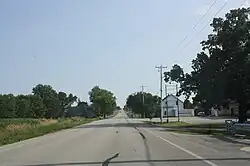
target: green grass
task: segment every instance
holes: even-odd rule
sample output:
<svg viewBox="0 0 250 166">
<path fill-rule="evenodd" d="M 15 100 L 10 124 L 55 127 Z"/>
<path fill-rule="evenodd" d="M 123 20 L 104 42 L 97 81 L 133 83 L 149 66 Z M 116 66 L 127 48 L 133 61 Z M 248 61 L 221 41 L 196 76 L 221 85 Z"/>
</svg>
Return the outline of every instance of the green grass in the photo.
<svg viewBox="0 0 250 166">
<path fill-rule="evenodd" d="M 9 125 L 13 125 L 17 124 L 15 125 L 22 124 L 37 124 L 41 123 L 39 121 L 39 119 L 35 119 L 23 118 L 18 119 L 17 117 L 17 119 L 13 118 L 14 119 L 0 119 L 0 129 L 3 128 L 4 128 Z"/>
<path fill-rule="evenodd" d="M 176 127 L 185 126 L 189 124 L 184 122 L 179 121 L 181 122 L 168 122 L 170 123 L 165 122 L 161 123 L 162 122 L 152 122 L 152 124 L 156 124 L 166 127 Z"/>
<path fill-rule="evenodd" d="M 182 129 L 184 128 L 180 129 L 174 128 L 172 129 L 167 129 L 167 131 L 169 131 L 183 134 L 198 135 L 196 134 L 200 135 L 198 134 L 205 135 L 226 135 L 226 132 L 225 131 L 221 131 L 212 129 L 204 129 L 200 128 L 190 129 Z"/>
<path fill-rule="evenodd" d="M 162 123 L 158 122 L 154 122 L 153 124 L 157 124 L 165 128 L 166 131 L 174 132 L 178 133 L 187 134 L 197 134 L 214 135 L 226 135 L 225 129 L 225 125 L 224 123 L 208 124 L 193 124 L 182 122 L 173 122 L 165 123 L 167 122 Z"/>
<path fill-rule="evenodd" d="M 58 131 L 62 129 L 72 128 L 72 127 L 76 126 L 96 120 L 95 119 L 75 118 L 62 118 L 60 119 L 55 120 L 49 119 L 0 119 L 0 145 L 3 145 L 16 142 L 27 139 L 53 132 Z"/>
</svg>

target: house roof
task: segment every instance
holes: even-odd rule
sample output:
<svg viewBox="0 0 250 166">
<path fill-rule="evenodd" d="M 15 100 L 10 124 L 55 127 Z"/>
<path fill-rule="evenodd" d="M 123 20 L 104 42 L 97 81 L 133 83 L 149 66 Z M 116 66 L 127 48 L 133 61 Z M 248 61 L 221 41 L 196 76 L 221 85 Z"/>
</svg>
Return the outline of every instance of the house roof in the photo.
<svg viewBox="0 0 250 166">
<path fill-rule="evenodd" d="M 168 95 L 161 100 L 164 100 L 168 98 L 168 97 L 172 96 L 177 99 L 178 99 L 178 101 L 182 102 L 183 103 L 182 99 L 181 101 L 179 98 L 172 94 Z"/>
</svg>

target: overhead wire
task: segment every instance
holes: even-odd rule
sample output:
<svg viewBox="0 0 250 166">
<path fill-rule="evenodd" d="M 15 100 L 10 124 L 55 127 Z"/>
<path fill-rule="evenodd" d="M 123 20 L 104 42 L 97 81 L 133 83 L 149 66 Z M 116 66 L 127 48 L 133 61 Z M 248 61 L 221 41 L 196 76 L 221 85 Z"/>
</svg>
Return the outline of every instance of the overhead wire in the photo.
<svg viewBox="0 0 250 166">
<path fill-rule="evenodd" d="M 205 12 L 196 23 L 193 27 L 192 30 L 193 32 L 195 30 L 197 26 L 198 26 L 205 16 L 206 16 L 216 3 L 217 1 L 218 0 L 214 0 L 210 5 L 206 11 Z M 188 33 L 177 45 L 173 51 L 177 49 L 177 47 L 178 49 L 180 45 L 185 41 L 186 41 L 187 37 L 188 39 Z"/>
<path fill-rule="evenodd" d="M 207 10 L 202 16 L 199 20 L 195 25 L 193 28 L 194 31 L 195 29 L 199 24 L 202 20 L 208 13 L 216 3 L 217 1 L 218 0 L 214 0 L 212 4 L 211 4 Z"/>
<path fill-rule="evenodd" d="M 196 34 L 184 47 L 183 47 L 180 52 L 181 52 L 190 45 L 195 38 L 196 37 L 209 25 L 210 25 L 210 23 L 214 20 L 212 19 L 197 33 Z M 218 10 L 214 16 L 215 17 L 222 11 L 227 4 L 227 2 L 226 0 L 222 7 Z M 249 0 L 245 0 L 240 4 L 240 8 L 241 7 Z"/>
<path fill-rule="evenodd" d="M 213 18 L 214 18 L 224 9 L 227 4 L 227 1 L 226 1 L 221 8 L 217 11 L 212 19 L 210 19 L 208 23 L 199 31 L 198 30 L 198 34 L 197 32 L 194 37 L 179 51 L 181 52 L 190 45 L 197 36 L 209 25 L 210 25 L 213 20 Z"/>
<path fill-rule="evenodd" d="M 244 0 L 241 4 L 240 7 L 244 7 L 243 6 L 247 1 L 248 3 L 248 0 Z"/>
</svg>

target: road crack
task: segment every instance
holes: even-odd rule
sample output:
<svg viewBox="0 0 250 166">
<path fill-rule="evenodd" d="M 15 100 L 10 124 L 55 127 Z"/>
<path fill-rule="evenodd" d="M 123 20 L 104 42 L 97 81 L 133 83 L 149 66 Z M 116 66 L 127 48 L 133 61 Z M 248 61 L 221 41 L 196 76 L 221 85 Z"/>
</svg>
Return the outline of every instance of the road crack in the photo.
<svg viewBox="0 0 250 166">
<path fill-rule="evenodd" d="M 108 166 L 109 162 L 113 159 L 118 157 L 119 155 L 119 153 L 118 153 L 113 156 L 105 160 L 102 164 L 102 166 Z"/>
</svg>

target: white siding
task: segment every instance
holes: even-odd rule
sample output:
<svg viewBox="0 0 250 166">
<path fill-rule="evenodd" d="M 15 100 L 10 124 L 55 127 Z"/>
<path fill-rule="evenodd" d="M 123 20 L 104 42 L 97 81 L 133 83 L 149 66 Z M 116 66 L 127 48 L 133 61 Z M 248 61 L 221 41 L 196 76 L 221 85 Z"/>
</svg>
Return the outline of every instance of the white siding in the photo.
<svg viewBox="0 0 250 166">
<path fill-rule="evenodd" d="M 178 108 L 176 104 L 177 100 L 177 98 L 172 95 L 169 96 L 163 100 L 162 105 L 163 110 L 164 112 L 164 116 L 166 116 L 167 114 L 167 110 L 168 110 L 168 116 L 178 116 Z M 185 110 L 183 104 L 183 102 L 179 100 L 178 102 L 179 106 L 179 112 L 180 116 L 193 116 L 188 112 L 190 111 Z M 167 105 L 166 103 L 167 100 Z M 168 109 L 167 108 L 168 105 Z"/>
</svg>

